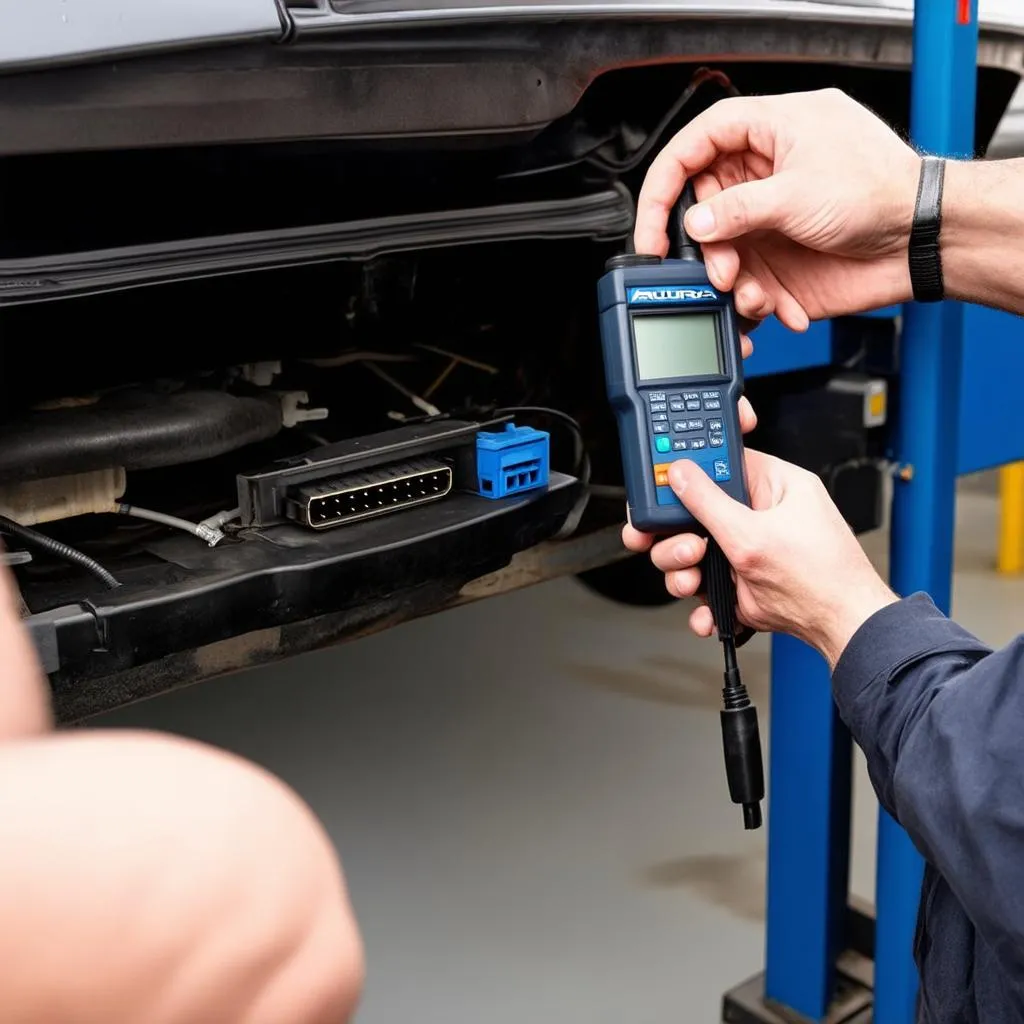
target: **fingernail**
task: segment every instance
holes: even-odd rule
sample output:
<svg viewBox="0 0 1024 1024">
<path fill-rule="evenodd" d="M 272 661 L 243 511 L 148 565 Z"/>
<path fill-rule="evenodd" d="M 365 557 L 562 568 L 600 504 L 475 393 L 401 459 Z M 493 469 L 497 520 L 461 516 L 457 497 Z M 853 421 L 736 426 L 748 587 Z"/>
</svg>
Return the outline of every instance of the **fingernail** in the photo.
<svg viewBox="0 0 1024 1024">
<path fill-rule="evenodd" d="M 674 550 L 674 556 L 678 563 L 689 565 L 693 559 L 693 547 L 688 543 L 679 543 Z"/>
<path fill-rule="evenodd" d="M 697 237 L 707 237 L 715 231 L 716 224 L 714 215 L 711 209 L 707 205 L 698 204 L 689 211 L 686 220 L 686 225 L 689 231 Z"/>
</svg>

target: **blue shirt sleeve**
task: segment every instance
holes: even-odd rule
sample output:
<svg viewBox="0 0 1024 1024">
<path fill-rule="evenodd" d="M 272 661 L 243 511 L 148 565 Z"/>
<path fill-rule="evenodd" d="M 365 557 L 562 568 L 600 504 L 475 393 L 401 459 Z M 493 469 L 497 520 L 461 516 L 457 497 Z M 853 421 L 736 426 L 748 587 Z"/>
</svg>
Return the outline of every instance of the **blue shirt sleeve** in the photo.
<svg viewBox="0 0 1024 1024">
<path fill-rule="evenodd" d="M 1012 976 L 1024 975 L 1024 636 L 997 653 L 940 613 L 926 595 L 916 595 L 877 612 L 856 634 L 836 666 L 832 684 L 840 713 L 865 754 L 872 782 L 882 805 L 904 827 L 924 857 L 940 871 L 984 941 Z"/>
</svg>

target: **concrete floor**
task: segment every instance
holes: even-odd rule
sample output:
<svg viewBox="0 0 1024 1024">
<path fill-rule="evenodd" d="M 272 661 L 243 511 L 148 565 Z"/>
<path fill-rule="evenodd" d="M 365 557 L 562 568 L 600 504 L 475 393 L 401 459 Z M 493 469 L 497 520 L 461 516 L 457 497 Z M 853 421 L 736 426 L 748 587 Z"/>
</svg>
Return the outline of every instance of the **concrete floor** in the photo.
<svg viewBox="0 0 1024 1024">
<path fill-rule="evenodd" d="M 679 606 L 653 611 L 622 609 L 595 597 L 569 580 L 440 615 L 339 649 L 213 682 L 109 715 L 100 725 L 154 727 L 199 738 L 251 757 L 292 783 L 322 817 L 341 852 L 367 943 L 370 971 L 362 1024 L 433 1020 L 456 1024 L 717 1023 L 722 992 L 762 967 L 764 833 L 746 834 L 724 793 L 717 719 L 719 678 L 718 646 L 689 638 Z M 997 644 L 1018 630 L 1024 583 L 994 578 L 995 499 L 983 489 L 968 489 L 961 495 L 956 608 L 965 624 Z M 862 769 L 857 780 L 853 890 L 872 898 L 875 805 Z M 767 707 L 768 640 L 759 638 L 742 652 L 746 679 L 764 714 Z M 868 537 L 867 547 L 883 561 L 885 537 Z"/>
</svg>

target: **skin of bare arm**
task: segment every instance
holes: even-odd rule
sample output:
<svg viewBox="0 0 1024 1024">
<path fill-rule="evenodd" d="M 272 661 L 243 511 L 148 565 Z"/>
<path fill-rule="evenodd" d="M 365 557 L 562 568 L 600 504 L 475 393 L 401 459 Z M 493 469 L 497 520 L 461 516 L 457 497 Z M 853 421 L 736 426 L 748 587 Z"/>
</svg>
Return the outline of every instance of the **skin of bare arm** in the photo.
<svg viewBox="0 0 1024 1024">
<path fill-rule="evenodd" d="M 21 623 L 18 600 L 11 575 L 5 568 L 0 567 L 0 688 L 2 695 L 0 702 L 0 742 L 10 739 L 39 735 L 53 728 L 48 689 L 33 646 Z"/>
<path fill-rule="evenodd" d="M 355 1011 L 364 978 L 364 952 L 335 852 L 313 814 L 288 787 L 249 763 L 199 744 L 155 734 L 86 730 L 69 734 L 53 734 L 45 680 L 20 619 L 11 577 L 0 569 L 0 676 L 5 694 L 0 729 L 0 911 L 0 1019 L 7 1024 L 123 1022 L 154 1024 L 343 1024 Z"/>
<path fill-rule="evenodd" d="M 943 204 L 943 221 L 941 244 L 945 281 L 950 297 L 1024 315 L 1024 159 L 999 161 L 951 162 L 947 165 Z"/>
</svg>

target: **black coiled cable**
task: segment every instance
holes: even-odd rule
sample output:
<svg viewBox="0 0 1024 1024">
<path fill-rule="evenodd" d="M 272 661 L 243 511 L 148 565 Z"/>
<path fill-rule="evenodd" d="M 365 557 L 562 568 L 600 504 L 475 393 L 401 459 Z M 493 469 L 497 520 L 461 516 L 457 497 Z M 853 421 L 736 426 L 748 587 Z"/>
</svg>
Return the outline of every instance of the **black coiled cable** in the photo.
<svg viewBox="0 0 1024 1024">
<path fill-rule="evenodd" d="M 16 538 L 29 546 L 45 551 L 67 562 L 80 566 L 102 582 L 110 589 L 118 588 L 122 584 L 97 561 L 77 549 L 37 531 L 24 526 L 5 516 L 0 515 L 0 533 Z"/>
</svg>

